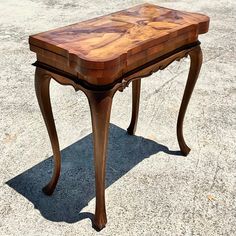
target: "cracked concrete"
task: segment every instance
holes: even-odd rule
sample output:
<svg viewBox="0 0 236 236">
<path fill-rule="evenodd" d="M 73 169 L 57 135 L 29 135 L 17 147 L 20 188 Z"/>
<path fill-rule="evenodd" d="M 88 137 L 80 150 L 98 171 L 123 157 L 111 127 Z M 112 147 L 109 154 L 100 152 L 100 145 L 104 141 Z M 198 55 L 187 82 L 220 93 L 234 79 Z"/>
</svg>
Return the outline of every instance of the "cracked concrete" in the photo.
<svg viewBox="0 0 236 236">
<path fill-rule="evenodd" d="M 9 0 L 0 2 L 0 46 L 1 50 L 0 67 L 1 88 L 0 93 L 1 118 L 0 123 L 0 235 L 120 235 L 124 236 L 129 235 L 235 235 L 236 227 L 236 162 L 235 139 L 236 86 L 235 82 L 236 74 L 235 48 L 236 44 L 235 16 L 236 4 L 235 0 L 191 1 L 187 0 L 173 1 L 148 1 L 164 6 L 177 9 L 205 13 L 211 17 L 210 32 L 200 37 L 205 61 L 188 109 L 184 125 L 185 138 L 192 150 L 187 158 L 179 155 L 175 129 L 177 116 L 189 67 L 189 58 L 174 63 L 165 70 L 143 79 L 139 122 L 136 136 L 127 136 L 125 131 L 129 123 L 131 103 L 131 89 L 127 88 L 124 92 L 115 94 L 112 114 L 106 178 L 107 184 L 106 193 L 108 220 L 107 228 L 98 233 L 92 229 L 90 220 L 94 211 L 95 200 L 94 195 L 93 168 L 90 115 L 87 100 L 81 92 L 75 93 L 72 88 L 60 86 L 53 81 L 51 87 L 53 108 L 63 157 L 62 174 L 55 194 L 50 197 L 44 196 L 41 191 L 42 186 L 48 181 L 52 172 L 52 153 L 47 133 L 39 110 L 34 91 L 34 69 L 30 64 L 35 61 L 35 55 L 28 50 L 28 35 L 112 12 L 144 2 L 139 0 L 81 1 L 72 0 L 44 1 L 27 0 L 17 1 Z"/>
</svg>

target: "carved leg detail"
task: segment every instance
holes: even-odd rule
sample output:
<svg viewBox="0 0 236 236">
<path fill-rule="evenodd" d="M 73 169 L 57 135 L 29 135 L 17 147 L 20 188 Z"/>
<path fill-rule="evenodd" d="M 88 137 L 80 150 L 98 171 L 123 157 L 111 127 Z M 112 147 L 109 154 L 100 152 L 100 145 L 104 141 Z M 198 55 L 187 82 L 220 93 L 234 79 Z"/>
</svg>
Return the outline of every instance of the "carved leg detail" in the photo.
<svg viewBox="0 0 236 236">
<path fill-rule="evenodd" d="M 94 154 L 95 175 L 96 189 L 96 203 L 95 216 L 93 222 L 93 226 L 96 230 L 100 230 L 105 227 L 107 221 L 105 205 L 105 181 L 106 159 L 107 145 L 109 130 L 109 126 L 110 116 L 112 101 L 113 93 L 108 91 L 109 92 L 94 92 L 90 91 L 87 95 L 89 101 L 91 112 L 93 132 Z"/>
<path fill-rule="evenodd" d="M 132 83 L 132 115 L 131 122 L 127 130 L 127 133 L 131 135 L 134 135 L 136 130 L 138 118 L 139 108 L 140 97 L 141 79 L 137 79 L 139 80 L 134 80 Z"/>
<path fill-rule="evenodd" d="M 190 151 L 190 149 L 186 144 L 183 135 L 183 122 L 187 107 L 192 93 L 198 77 L 201 68 L 202 62 L 202 52 L 200 46 L 198 46 L 193 50 L 189 53 L 191 62 L 188 78 L 184 92 L 184 93 L 178 117 L 177 126 L 177 136 L 180 149 L 183 154 L 183 155 L 187 156 Z"/>
<path fill-rule="evenodd" d="M 38 101 L 48 132 L 50 139 L 53 151 L 54 161 L 54 170 L 53 175 L 50 182 L 43 188 L 43 192 L 48 195 L 52 194 L 57 184 L 59 178 L 61 166 L 61 159 L 58 139 L 56 130 L 53 116 L 51 107 L 50 96 L 49 88 L 50 82 L 51 79 L 49 75 L 47 75 L 45 70 L 38 68 L 36 68 L 35 77 L 35 88 Z"/>
</svg>

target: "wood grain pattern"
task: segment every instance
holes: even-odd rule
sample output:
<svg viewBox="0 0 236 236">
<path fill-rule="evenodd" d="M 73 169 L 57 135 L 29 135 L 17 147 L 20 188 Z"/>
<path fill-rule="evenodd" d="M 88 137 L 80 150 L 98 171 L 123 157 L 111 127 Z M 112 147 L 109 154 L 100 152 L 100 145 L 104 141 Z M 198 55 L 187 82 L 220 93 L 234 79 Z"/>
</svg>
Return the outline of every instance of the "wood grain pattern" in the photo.
<svg viewBox="0 0 236 236">
<path fill-rule="evenodd" d="M 30 36 L 29 41 L 31 50 L 37 53 L 37 60 L 46 62 L 50 65 L 71 73 L 88 82 L 95 85 L 102 85 L 111 83 L 128 71 L 133 69 L 155 58 L 182 46 L 196 41 L 199 34 L 207 33 L 209 24 L 209 18 L 201 14 L 178 11 L 161 7 L 151 4 L 142 4 L 129 9 L 64 27 Z"/>
<path fill-rule="evenodd" d="M 76 91 L 80 90 L 84 92 L 88 99 L 90 107 L 92 120 L 93 132 L 94 154 L 95 177 L 96 183 L 96 203 L 95 214 L 93 220 L 93 226 L 98 232 L 106 226 L 107 219 L 105 201 L 105 186 L 106 154 L 109 130 L 109 123 L 112 101 L 114 95 L 118 90 L 121 91 L 132 82 L 133 86 L 133 102 L 132 117 L 130 125 L 128 129 L 128 134 L 133 134 L 137 124 L 139 105 L 141 78 L 147 77 L 157 71 L 165 68 L 174 61 L 190 55 L 191 60 L 191 64 L 188 78 L 179 113 L 177 125 L 177 136 L 181 152 L 186 156 L 190 150 L 186 144 L 183 135 L 183 122 L 185 113 L 195 84 L 201 67 L 202 59 L 202 55 L 199 41 L 194 43 L 177 49 L 137 68 L 125 74 L 120 80 L 115 82 L 111 87 L 98 86 L 88 87 L 81 80 L 77 81 L 77 77 L 68 73 L 49 66 L 40 62 L 36 62 L 35 87 L 38 100 L 49 134 L 52 146 L 55 161 L 54 166 L 54 173 L 50 182 L 43 190 L 48 195 L 52 194 L 56 186 L 60 172 L 60 156 L 59 145 L 52 113 L 49 94 L 49 83 L 51 78 L 63 85 L 72 85 Z"/>
</svg>

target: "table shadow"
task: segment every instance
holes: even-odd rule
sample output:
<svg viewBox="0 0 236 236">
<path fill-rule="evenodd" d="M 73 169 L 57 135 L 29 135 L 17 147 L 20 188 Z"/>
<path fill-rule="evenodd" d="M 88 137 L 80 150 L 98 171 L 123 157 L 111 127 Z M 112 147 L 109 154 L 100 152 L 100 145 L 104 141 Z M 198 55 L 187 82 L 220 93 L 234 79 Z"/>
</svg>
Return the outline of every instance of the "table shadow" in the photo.
<svg viewBox="0 0 236 236">
<path fill-rule="evenodd" d="M 39 210 L 43 217 L 51 221 L 73 223 L 89 217 L 91 220 L 94 214 L 87 212 L 80 212 L 95 196 L 93 156 L 92 135 L 91 133 L 61 151 L 62 157 L 62 166 L 61 175 L 57 186 L 52 196 L 45 196 L 41 190 L 44 185 L 49 181 L 52 174 L 53 162 L 52 156 L 29 169 L 5 183 L 7 184 L 34 204 L 35 208 Z M 180 151 L 170 151 L 167 147 L 156 142 L 139 136 L 129 136 L 126 131 L 111 123 L 110 128 L 106 175 L 106 187 L 108 187 L 129 171 L 141 161 L 155 153 L 162 152 L 173 155 L 181 155 Z"/>
</svg>

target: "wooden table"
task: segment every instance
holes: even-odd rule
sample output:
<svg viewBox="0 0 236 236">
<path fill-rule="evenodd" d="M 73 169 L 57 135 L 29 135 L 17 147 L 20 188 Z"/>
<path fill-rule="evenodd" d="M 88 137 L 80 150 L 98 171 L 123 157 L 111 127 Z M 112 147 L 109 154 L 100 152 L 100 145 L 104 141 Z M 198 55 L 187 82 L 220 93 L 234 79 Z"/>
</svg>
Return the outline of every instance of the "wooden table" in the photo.
<svg viewBox="0 0 236 236">
<path fill-rule="evenodd" d="M 116 91 L 122 91 L 132 81 L 132 116 L 130 125 L 127 130 L 129 134 L 134 134 L 137 123 L 139 107 L 141 78 L 146 77 L 157 71 L 165 68 L 171 63 L 189 55 L 191 60 L 190 69 L 177 121 L 177 136 L 182 155 L 187 155 L 190 150 L 184 140 L 182 128 L 184 116 L 202 64 L 202 55 L 198 35 L 208 32 L 209 18 L 205 15 L 169 9 L 150 4 L 142 4 L 129 9 L 117 12 L 104 16 L 34 35 L 29 37 L 30 49 L 37 54 L 35 78 L 35 87 L 38 101 L 51 141 L 55 164 L 54 171 L 51 181 L 43 188 L 44 194 L 51 195 L 56 187 L 60 173 L 61 159 L 58 139 L 50 103 L 49 85 L 51 78 L 63 85 L 72 85 L 76 90 L 82 90 L 88 98 L 91 112 L 93 132 L 95 173 L 96 185 L 96 207 L 93 225 L 97 230 L 101 230 L 106 224 L 107 220 L 105 206 L 105 180 L 106 154 L 111 107 L 113 97 Z"/>
</svg>

